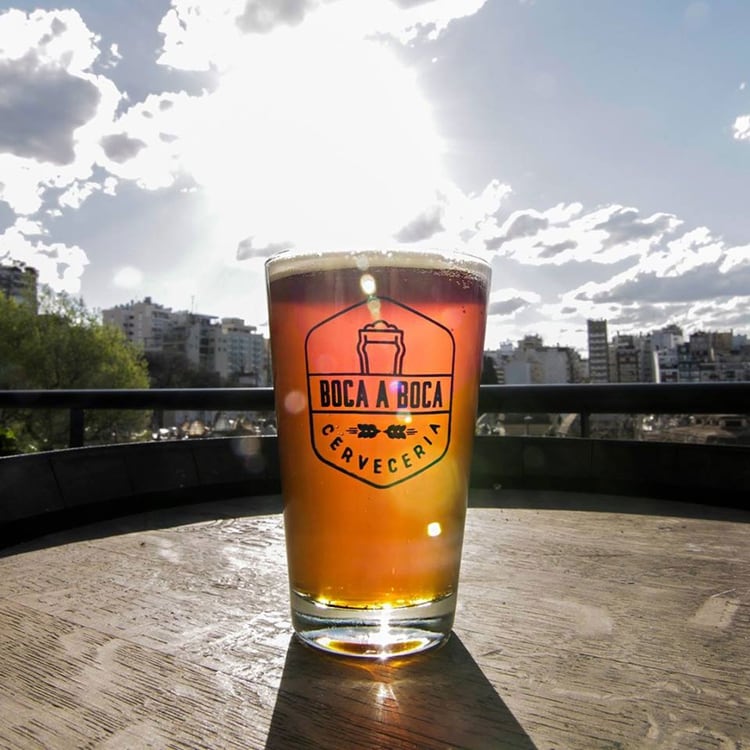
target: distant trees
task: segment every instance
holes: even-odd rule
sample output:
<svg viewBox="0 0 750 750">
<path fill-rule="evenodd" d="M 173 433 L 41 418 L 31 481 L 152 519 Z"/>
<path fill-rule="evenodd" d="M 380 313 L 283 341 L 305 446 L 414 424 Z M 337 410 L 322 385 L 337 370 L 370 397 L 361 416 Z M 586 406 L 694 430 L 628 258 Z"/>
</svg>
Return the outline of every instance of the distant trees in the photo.
<svg viewBox="0 0 750 750">
<path fill-rule="evenodd" d="M 21 303 L 0 294 L 0 389 L 149 388 L 148 368 L 142 354 L 128 342 L 118 330 L 101 324 L 96 315 L 86 309 L 82 301 L 41 288 L 37 313 L 33 305 Z M 59 411 L 6 409 L 0 411 L 0 446 L 23 451 L 50 450 L 68 445 L 68 413 Z M 145 412 L 92 410 L 86 414 L 86 442 L 110 442 L 143 430 L 148 426 L 149 415 Z"/>
<path fill-rule="evenodd" d="M 484 355 L 481 375 L 480 380 L 480 384 L 498 384 L 498 377 L 494 361 L 491 356 Z"/>
<path fill-rule="evenodd" d="M 194 365 L 183 352 L 163 351 L 145 353 L 151 387 L 156 388 L 197 388 L 220 387 L 224 385 L 220 374 Z"/>
</svg>

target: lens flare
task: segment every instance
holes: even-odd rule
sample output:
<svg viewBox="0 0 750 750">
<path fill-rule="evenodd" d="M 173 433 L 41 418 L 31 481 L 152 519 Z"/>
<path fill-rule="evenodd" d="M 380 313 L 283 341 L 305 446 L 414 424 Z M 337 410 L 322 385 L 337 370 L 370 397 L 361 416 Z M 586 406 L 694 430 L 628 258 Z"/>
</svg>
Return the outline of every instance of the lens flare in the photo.
<svg viewBox="0 0 750 750">
<path fill-rule="evenodd" d="M 304 410 L 306 406 L 306 397 L 301 391 L 293 390 L 288 393 L 284 398 L 284 407 L 289 414 L 297 414 Z"/>
<path fill-rule="evenodd" d="M 368 300 L 367 305 L 369 311 L 373 319 L 374 320 L 378 320 L 380 317 L 381 304 L 378 298 L 374 297 Z"/>
<path fill-rule="evenodd" d="M 363 274 L 360 280 L 360 286 L 362 290 L 366 295 L 370 296 L 375 294 L 376 290 L 376 282 L 373 276 L 369 274 Z"/>
</svg>

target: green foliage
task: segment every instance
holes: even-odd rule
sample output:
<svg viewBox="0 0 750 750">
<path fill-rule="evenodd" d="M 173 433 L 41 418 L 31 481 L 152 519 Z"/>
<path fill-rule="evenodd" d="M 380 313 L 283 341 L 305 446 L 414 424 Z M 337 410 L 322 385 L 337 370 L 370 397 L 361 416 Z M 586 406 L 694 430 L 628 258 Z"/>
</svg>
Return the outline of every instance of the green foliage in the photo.
<svg viewBox="0 0 750 750">
<path fill-rule="evenodd" d="M 0 389 L 64 389 L 149 388 L 147 365 L 141 353 L 130 344 L 118 330 L 101 324 L 93 313 L 87 310 L 82 301 L 43 289 L 40 295 L 38 314 L 29 304 L 20 304 L 0 294 Z M 13 431 L 18 448 L 23 451 L 46 450 L 67 446 L 69 425 L 67 412 L 42 410 L 0 410 L 0 428 Z M 90 410 L 85 417 L 87 443 L 97 443 L 129 438 L 148 427 L 148 413 L 141 412 Z"/>
<path fill-rule="evenodd" d="M 12 429 L 0 426 L 0 456 L 5 455 L 11 455 L 20 452 L 18 448 L 18 442 Z"/>
<path fill-rule="evenodd" d="M 151 388 L 200 388 L 219 387 L 223 385 L 220 374 L 196 366 L 181 352 L 160 351 L 162 352 L 147 352 L 145 356 L 148 366 Z"/>
<path fill-rule="evenodd" d="M 498 384 L 498 380 L 497 373 L 493 359 L 488 356 L 483 356 L 483 364 L 480 381 L 481 384 Z"/>
</svg>

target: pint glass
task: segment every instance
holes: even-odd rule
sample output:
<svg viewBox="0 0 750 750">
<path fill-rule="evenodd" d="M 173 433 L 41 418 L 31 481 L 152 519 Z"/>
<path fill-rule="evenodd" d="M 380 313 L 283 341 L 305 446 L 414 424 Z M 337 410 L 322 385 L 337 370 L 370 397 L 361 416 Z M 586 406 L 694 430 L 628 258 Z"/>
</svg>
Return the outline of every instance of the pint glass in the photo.
<svg viewBox="0 0 750 750">
<path fill-rule="evenodd" d="M 366 252 L 313 254 L 290 251 L 271 257 L 266 264 L 285 529 L 293 628 L 302 640 L 326 651 L 364 657 L 386 658 L 425 650 L 449 637 L 454 618 L 483 346 L 490 270 L 486 262 L 468 255 L 433 252 Z"/>
</svg>

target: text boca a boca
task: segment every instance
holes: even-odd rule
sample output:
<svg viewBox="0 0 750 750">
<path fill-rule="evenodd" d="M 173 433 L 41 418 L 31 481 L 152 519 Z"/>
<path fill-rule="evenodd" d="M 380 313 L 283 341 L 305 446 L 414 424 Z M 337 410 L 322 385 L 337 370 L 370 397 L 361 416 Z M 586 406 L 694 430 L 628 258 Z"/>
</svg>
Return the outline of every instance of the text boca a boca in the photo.
<svg viewBox="0 0 750 750">
<path fill-rule="evenodd" d="M 391 412 L 405 409 L 439 411 L 445 409 L 450 402 L 450 376 L 422 376 L 393 379 L 373 377 L 335 377 L 315 376 L 310 384 L 313 407 L 317 409 L 328 409 L 382 411 Z"/>
</svg>

